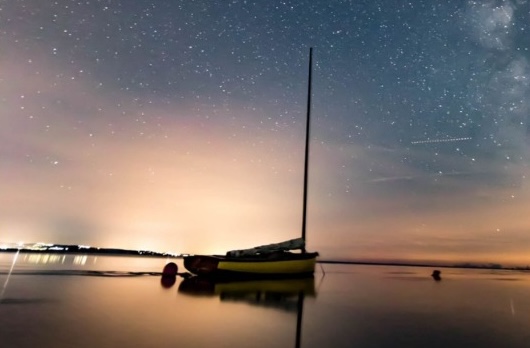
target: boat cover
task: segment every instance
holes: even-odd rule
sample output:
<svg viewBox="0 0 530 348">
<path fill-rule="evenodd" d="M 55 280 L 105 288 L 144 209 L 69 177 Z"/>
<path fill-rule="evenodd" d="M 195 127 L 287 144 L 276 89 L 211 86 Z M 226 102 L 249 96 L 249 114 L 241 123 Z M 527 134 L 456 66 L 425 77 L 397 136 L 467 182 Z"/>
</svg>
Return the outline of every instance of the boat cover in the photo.
<svg viewBox="0 0 530 348">
<path fill-rule="evenodd" d="M 290 240 L 284 242 L 264 245 L 248 249 L 234 250 L 228 251 L 226 255 L 232 257 L 241 257 L 258 255 L 271 253 L 275 252 L 302 249 L 305 247 L 305 240 L 301 238 L 298 238 Z"/>
</svg>

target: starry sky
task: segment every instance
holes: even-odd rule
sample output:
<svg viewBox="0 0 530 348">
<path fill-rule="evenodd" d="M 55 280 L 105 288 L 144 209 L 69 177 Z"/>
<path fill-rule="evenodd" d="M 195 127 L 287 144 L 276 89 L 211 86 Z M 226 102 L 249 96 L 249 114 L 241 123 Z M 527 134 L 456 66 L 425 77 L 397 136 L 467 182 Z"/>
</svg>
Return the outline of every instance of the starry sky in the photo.
<svg viewBox="0 0 530 348">
<path fill-rule="evenodd" d="M 526 0 L 494 1 L 389 1 L 236 0 L 230 1 L 180 0 L 135 1 L 105 0 L 0 0 L 0 241 L 65 243 L 192 253 L 216 253 L 299 237 L 301 231 L 305 124 L 309 54 L 309 48 L 314 46 L 307 233 L 308 250 L 317 250 L 325 259 L 467 261 L 530 264 L 529 116 L 530 112 L 530 3 Z"/>
</svg>

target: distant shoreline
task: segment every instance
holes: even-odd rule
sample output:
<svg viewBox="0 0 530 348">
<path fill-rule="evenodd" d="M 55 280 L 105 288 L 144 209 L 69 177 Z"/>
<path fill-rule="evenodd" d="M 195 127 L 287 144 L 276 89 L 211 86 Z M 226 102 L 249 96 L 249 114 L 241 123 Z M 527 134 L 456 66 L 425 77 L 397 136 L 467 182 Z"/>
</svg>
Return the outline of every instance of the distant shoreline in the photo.
<svg viewBox="0 0 530 348">
<path fill-rule="evenodd" d="M 486 265 L 474 264 L 470 263 L 449 265 L 436 264 L 420 263 L 394 262 L 393 263 L 387 262 L 367 261 L 329 260 L 319 260 L 316 262 L 323 264 L 345 264 L 358 265 L 381 266 L 394 266 L 405 267 L 446 268 L 469 269 L 501 270 L 508 270 L 525 271 L 530 272 L 530 268 L 528 266 L 524 267 L 520 267 L 516 266 L 512 267 L 508 266 Z"/>
<path fill-rule="evenodd" d="M 1 248 L 0 253 L 15 253 L 17 252 L 29 254 L 47 254 L 92 255 L 115 256 L 127 256 L 161 258 L 181 259 L 188 254 L 176 254 L 155 252 L 151 251 L 135 250 L 112 248 L 100 248 L 69 245 L 55 245 L 45 248 L 38 249 L 32 248 Z M 368 261 L 352 260 L 316 260 L 320 264 L 340 264 L 355 265 L 378 266 L 413 267 L 471 269 L 500 270 L 524 271 L 530 272 L 530 267 L 517 267 L 503 266 L 499 264 L 475 264 L 471 263 L 451 264 L 420 263 L 408 262 L 398 262 Z"/>
<path fill-rule="evenodd" d="M 18 248 L 10 248 L 0 249 L 0 253 L 15 253 L 17 252 L 31 254 L 60 254 L 83 255 L 94 255 L 117 256 L 132 256 L 153 257 L 176 258 L 182 258 L 182 255 L 175 255 L 167 253 L 163 253 L 148 251 L 129 250 L 125 249 L 103 248 L 81 248 L 74 246 L 69 246 L 62 249 L 48 249 L 42 250 Z"/>
</svg>

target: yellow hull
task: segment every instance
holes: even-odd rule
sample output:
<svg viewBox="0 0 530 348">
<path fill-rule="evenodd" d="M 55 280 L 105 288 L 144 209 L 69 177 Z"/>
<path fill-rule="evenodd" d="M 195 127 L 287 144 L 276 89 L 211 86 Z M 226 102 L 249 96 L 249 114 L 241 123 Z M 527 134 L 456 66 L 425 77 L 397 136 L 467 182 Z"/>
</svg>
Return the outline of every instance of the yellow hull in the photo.
<svg viewBox="0 0 530 348">
<path fill-rule="evenodd" d="M 218 265 L 218 270 L 224 271 L 248 273 L 263 274 L 287 274 L 310 273 L 314 272 L 316 262 L 316 258 L 304 260 L 293 260 L 252 262 L 252 261 L 247 262 L 237 261 L 220 261 Z"/>
<path fill-rule="evenodd" d="M 305 276 L 313 274 L 315 269 L 316 259 L 319 253 L 281 253 L 276 255 L 271 255 L 263 257 L 233 257 L 219 256 L 197 255 L 189 256 L 184 258 L 184 265 L 188 271 L 194 274 L 203 276 L 236 277 L 266 277 L 270 276 L 275 277 Z"/>
</svg>

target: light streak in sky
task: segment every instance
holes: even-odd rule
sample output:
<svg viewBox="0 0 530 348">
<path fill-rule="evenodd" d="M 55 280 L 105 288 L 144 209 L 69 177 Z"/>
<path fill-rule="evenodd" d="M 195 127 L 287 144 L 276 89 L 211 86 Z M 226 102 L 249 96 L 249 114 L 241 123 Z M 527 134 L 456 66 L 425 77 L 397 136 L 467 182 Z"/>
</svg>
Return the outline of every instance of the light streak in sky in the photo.
<svg viewBox="0 0 530 348">
<path fill-rule="evenodd" d="M 462 137 L 461 138 L 457 138 L 437 139 L 431 139 L 415 141 L 412 141 L 411 144 L 418 144 L 431 143 L 435 143 L 450 142 L 461 141 L 472 140 L 472 138 L 470 137 Z"/>
</svg>

